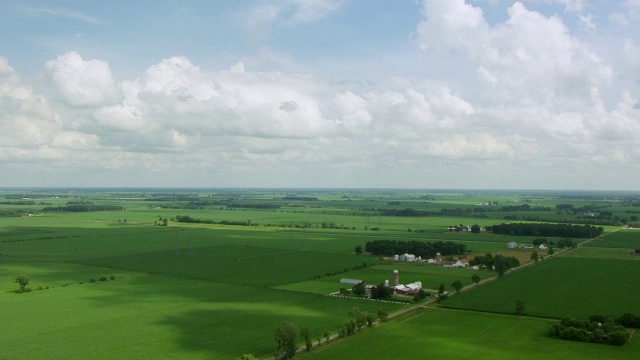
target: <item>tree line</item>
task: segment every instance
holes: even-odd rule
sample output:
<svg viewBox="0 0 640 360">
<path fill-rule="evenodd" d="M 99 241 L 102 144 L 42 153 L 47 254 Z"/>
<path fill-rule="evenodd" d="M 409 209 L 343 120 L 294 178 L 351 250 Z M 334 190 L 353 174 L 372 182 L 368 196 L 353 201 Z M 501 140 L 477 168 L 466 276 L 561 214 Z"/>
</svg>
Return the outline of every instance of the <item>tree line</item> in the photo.
<svg viewBox="0 0 640 360">
<path fill-rule="evenodd" d="M 543 223 L 514 223 L 504 224 L 494 225 L 486 227 L 486 231 L 491 231 L 495 234 L 501 234 L 515 236 L 541 236 L 575 238 L 593 238 L 602 234 L 604 229 L 600 227 L 589 225 L 555 224 Z"/>
<path fill-rule="evenodd" d="M 200 219 L 192 218 L 186 215 L 182 216 L 178 214 L 173 220 L 177 222 L 187 223 L 208 224 L 234 225 L 237 226 L 257 226 L 260 224 L 253 223 L 250 219 L 245 221 L 237 220 L 224 220 L 218 221 L 206 219 Z"/>
<path fill-rule="evenodd" d="M 365 251 L 369 252 L 374 255 L 392 256 L 396 254 L 401 254 L 408 253 L 425 258 L 431 258 L 436 256 L 436 253 L 440 253 L 443 256 L 461 255 L 467 253 L 466 245 L 449 241 L 445 242 L 441 241 L 432 242 L 412 241 L 384 240 L 375 240 L 373 241 L 368 241 L 365 246 Z"/>
<path fill-rule="evenodd" d="M 53 211 L 62 212 L 81 212 L 104 211 L 120 211 L 124 210 L 124 207 L 115 205 L 107 205 L 85 204 L 72 204 L 70 205 L 54 207 L 46 207 L 41 210 L 47 212 L 55 212 Z"/>
</svg>

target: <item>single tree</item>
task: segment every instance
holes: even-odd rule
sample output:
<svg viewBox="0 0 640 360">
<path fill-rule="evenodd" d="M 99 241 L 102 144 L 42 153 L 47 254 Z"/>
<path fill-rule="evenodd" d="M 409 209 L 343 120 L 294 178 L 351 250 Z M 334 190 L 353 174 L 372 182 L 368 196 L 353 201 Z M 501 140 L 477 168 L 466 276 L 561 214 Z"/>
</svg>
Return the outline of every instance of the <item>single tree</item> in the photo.
<svg viewBox="0 0 640 360">
<path fill-rule="evenodd" d="M 363 326 L 367 323 L 367 312 L 363 311 L 356 307 L 353 307 L 349 312 L 349 316 L 352 317 L 355 322 L 358 331 L 360 331 Z"/>
<path fill-rule="evenodd" d="M 498 274 L 498 277 L 503 277 L 508 268 L 507 260 L 502 256 L 501 257 L 500 255 L 495 257 L 494 267 Z"/>
<path fill-rule="evenodd" d="M 551 247 L 548 248 L 548 253 L 549 255 L 553 255 L 555 251 L 553 251 L 555 250 Z"/>
<path fill-rule="evenodd" d="M 481 279 L 479 275 L 477 274 L 475 274 L 471 276 L 471 280 L 477 285 L 479 283 Z"/>
<path fill-rule="evenodd" d="M 379 308 L 378 312 L 377 313 L 379 321 L 380 321 L 384 322 L 388 320 L 388 312 L 386 308 Z"/>
<path fill-rule="evenodd" d="M 471 226 L 471 233 L 478 234 L 481 230 L 480 226 L 476 224 L 475 224 Z"/>
<path fill-rule="evenodd" d="M 524 302 L 520 300 L 518 300 L 517 299 L 516 304 L 515 314 L 520 316 L 524 314 L 525 310 L 524 306 Z"/>
<path fill-rule="evenodd" d="M 365 295 L 366 291 L 365 285 L 362 283 L 358 283 L 360 284 L 356 284 L 352 289 L 352 292 L 354 295 L 361 296 Z"/>
<path fill-rule="evenodd" d="M 376 319 L 376 315 L 375 315 L 371 313 L 367 313 L 366 317 L 367 325 L 368 327 L 372 327 Z"/>
<path fill-rule="evenodd" d="M 277 343 L 277 347 L 276 352 L 278 358 L 292 359 L 296 353 L 297 349 L 296 343 L 300 335 L 300 331 L 299 327 L 295 324 L 290 322 L 285 322 L 280 323 L 276 328 L 275 333 L 275 339 Z"/>
<path fill-rule="evenodd" d="M 363 246 L 359 245 L 355 247 L 355 250 L 356 254 L 362 254 L 363 250 L 362 252 L 362 247 Z"/>
<path fill-rule="evenodd" d="M 442 296 L 444 294 L 445 290 L 445 286 L 444 284 L 440 284 L 439 289 L 438 287 L 438 292 L 439 296 Z"/>
<path fill-rule="evenodd" d="M 30 279 L 25 275 L 17 275 L 15 279 L 15 283 L 18 283 L 20 287 L 20 291 L 23 292 L 27 292 L 28 287 L 27 286 L 29 283 Z"/>
<path fill-rule="evenodd" d="M 539 258 L 539 254 L 535 251 L 531 254 L 531 260 L 532 260 L 537 263 Z"/>
<path fill-rule="evenodd" d="M 451 286 L 455 289 L 456 293 L 459 293 L 462 288 L 463 288 L 463 284 L 458 280 L 457 280 L 453 282 Z"/>
<path fill-rule="evenodd" d="M 310 333 L 308 328 L 304 327 L 300 329 L 301 336 L 303 339 L 305 343 L 306 349 L 308 352 L 311 351 L 312 346 L 312 342 Z"/>
</svg>

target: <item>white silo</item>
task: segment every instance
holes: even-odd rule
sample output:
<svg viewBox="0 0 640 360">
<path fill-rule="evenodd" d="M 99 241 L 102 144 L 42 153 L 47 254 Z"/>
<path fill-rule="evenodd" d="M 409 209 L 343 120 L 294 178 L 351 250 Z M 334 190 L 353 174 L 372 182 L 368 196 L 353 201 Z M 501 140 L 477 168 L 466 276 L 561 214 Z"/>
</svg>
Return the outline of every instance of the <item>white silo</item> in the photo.
<svg viewBox="0 0 640 360">
<path fill-rule="evenodd" d="M 438 264 L 438 265 L 442 264 L 442 257 L 440 253 L 438 253 L 440 252 L 436 253 L 436 264 Z"/>
<path fill-rule="evenodd" d="M 384 282 L 384 286 L 387 287 L 389 287 L 389 281 L 387 278 Z"/>
<path fill-rule="evenodd" d="M 399 283 L 399 272 L 397 269 L 393 271 L 394 286 L 398 285 Z"/>
<path fill-rule="evenodd" d="M 399 259 L 399 255 L 395 254 L 397 255 L 394 255 L 393 259 L 396 261 L 400 260 Z"/>
</svg>

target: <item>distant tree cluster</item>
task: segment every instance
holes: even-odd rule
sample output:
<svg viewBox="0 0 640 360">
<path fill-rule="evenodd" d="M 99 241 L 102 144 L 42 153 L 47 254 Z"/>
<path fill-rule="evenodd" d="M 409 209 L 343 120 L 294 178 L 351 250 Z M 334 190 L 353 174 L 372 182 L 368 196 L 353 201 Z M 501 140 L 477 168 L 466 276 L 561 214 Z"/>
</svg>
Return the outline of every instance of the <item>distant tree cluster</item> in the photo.
<svg viewBox="0 0 640 360">
<path fill-rule="evenodd" d="M 394 292 L 393 288 L 384 286 L 384 284 L 383 283 L 376 286 L 372 287 L 370 291 L 370 295 L 371 299 L 385 300 L 391 298 Z"/>
<path fill-rule="evenodd" d="M 177 215 L 173 220 L 177 222 L 187 223 L 208 224 L 236 225 L 237 226 L 256 226 L 260 224 L 254 223 L 250 220 L 245 221 L 237 220 L 227 220 L 217 221 L 205 219 L 196 219 L 186 215 L 185 216 Z"/>
<path fill-rule="evenodd" d="M 113 205 L 99 205 L 86 203 L 84 204 L 73 204 L 64 206 L 52 207 L 46 207 L 41 211 L 50 212 L 55 212 L 53 211 L 62 212 L 82 212 L 105 211 L 121 211 L 125 209 L 121 206 Z"/>
<path fill-rule="evenodd" d="M 520 205 L 509 205 L 500 207 L 498 211 L 503 212 L 507 212 L 528 211 L 549 211 L 553 210 L 549 207 L 547 207 L 539 206 L 533 207 L 528 204 L 524 204 Z"/>
<path fill-rule="evenodd" d="M 277 209 L 281 208 L 281 204 L 269 203 L 231 203 L 226 205 L 227 208 L 237 208 L 258 209 Z"/>
<path fill-rule="evenodd" d="M 476 256 L 468 262 L 472 265 L 477 265 L 482 266 L 489 270 L 495 269 L 499 277 L 502 277 L 506 271 L 512 268 L 518 267 L 520 264 L 519 260 L 515 257 L 509 256 L 497 255 L 494 257 L 491 253 L 487 253 L 483 256 Z"/>
<path fill-rule="evenodd" d="M 284 199 L 282 200 L 291 201 L 316 201 L 319 199 L 316 197 L 312 197 L 294 196 L 286 196 L 282 198 Z"/>
<path fill-rule="evenodd" d="M 20 217 L 22 216 L 24 212 L 19 210 L 4 210 L 0 209 L 0 218 L 3 217 Z"/>
<path fill-rule="evenodd" d="M 21 200 L 19 201 L 14 201 L 0 202 L 0 205 L 10 205 L 27 206 L 36 205 L 36 202 L 32 200 Z"/>
<path fill-rule="evenodd" d="M 404 209 L 379 209 L 380 215 L 385 216 L 411 217 L 421 217 L 433 215 L 433 213 L 429 211 L 412 209 L 413 208 L 406 208 Z"/>
<path fill-rule="evenodd" d="M 495 234 L 501 234 L 515 236 L 540 236 L 559 237 L 582 238 L 592 238 L 601 235 L 604 229 L 601 227 L 597 227 L 590 225 L 555 224 L 544 223 L 540 224 L 532 223 L 515 223 L 505 224 L 504 224 L 490 226 L 485 229 L 491 231 Z"/>
<path fill-rule="evenodd" d="M 565 317 L 557 324 L 552 325 L 549 331 L 549 336 L 566 340 L 588 342 L 623 346 L 629 338 L 629 334 L 624 327 L 616 323 L 612 317 L 594 315 L 588 320 L 582 320 Z"/>
<path fill-rule="evenodd" d="M 439 241 L 435 242 L 411 241 L 385 240 L 368 241 L 365 246 L 365 250 L 373 255 L 377 255 L 392 256 L 396 254 L 410 253 L 418 256 L 432 258 L 438 253 L 444 256 L 461 255 L 467 253 L 466 245 L 449 241 L 445 242 Z"/>
</svg>

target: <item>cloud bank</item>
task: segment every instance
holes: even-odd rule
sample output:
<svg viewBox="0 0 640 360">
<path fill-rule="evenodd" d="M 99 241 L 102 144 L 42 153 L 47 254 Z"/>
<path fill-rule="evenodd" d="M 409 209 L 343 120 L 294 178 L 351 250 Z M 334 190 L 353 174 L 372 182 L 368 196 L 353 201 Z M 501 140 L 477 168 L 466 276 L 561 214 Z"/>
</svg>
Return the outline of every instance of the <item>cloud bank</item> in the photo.
<svg viewBox="0 0 640 360">
<path fill-rule="evenodd" d="M 322 79 L 312 75 L 252 71 L 240 62 L 221 70 L 202 68 L 183 55 L 159 60 L 134 79 L 115 79 L 106 60 L 88 59 L 73 50 L 44 63 L 45 83 L 36 87 L 25 82 L 4 57 L 0 59 L 0 166 L 9 173 L 24 174 L 68 172 L 81 182 L 67 185 L 134 186 L 256 186 L 536 188 L 638 188 L 632 180 L 603 175 L 600 181 L 585 181 L 584 177 L 618 168 L 620 174 L 635 174 L 640 168 L 640 108 L 637 94 L 622 88 L 612 103 L 601 95 L 613 84 L 616 70 L 586 43 L 572 34 L 561 18 L 534 12 L 518 1 L 509 7 L 506 20 L 491 26 L 480 8 L 461 0 L 427 0 L 421 4 L 422 19 L 415 29 L 416 45 L 427 55 L 433 52 L 458 55 L 470 66 L 475 77 L 463 84 L 397 77 L 375 82 L 355 79 Z M 291 1 L 288 21 L 300 23 L 334 10 L 338 3 L 326 1 L 304 2 Z M 638 48 L 632 40 L 626 41 L 627 69 L 638 77 Z M 562 1 L 569 12 L 583 9 L 582 1 Z M 20 185 L 8 174 L 5 185 Z M 34 180 L 33 185 L 48 185 Z"/>
</svg>

